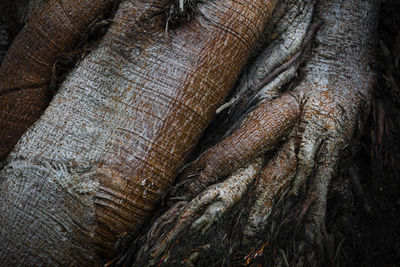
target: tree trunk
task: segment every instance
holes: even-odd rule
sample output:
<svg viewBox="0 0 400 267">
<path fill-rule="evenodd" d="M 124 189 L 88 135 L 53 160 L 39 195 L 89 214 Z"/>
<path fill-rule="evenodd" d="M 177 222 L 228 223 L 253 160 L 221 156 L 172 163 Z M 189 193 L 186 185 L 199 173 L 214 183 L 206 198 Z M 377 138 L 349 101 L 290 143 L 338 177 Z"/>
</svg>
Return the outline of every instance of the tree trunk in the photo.
<svg viewBox="0 0 400 267">
<path fill-rule="evenodd" d="M 8 158 L 8 164 L 1 173 L 2 186 L 1 201 L 2 219 L 2 259 L 8 263 L 69 263 L 76 265 L 86 262 L 99 262 L 114 255 L 117 248 L 139 228 L 178 172 L 186 157 L 238 75 L 250 52 L 251 48 L 274 9 L 275 1 L 242 2 L 222 1 L 203 6 L 198 10 L 203 14 L 177 30 L 168 39 L 164 35 L 165 21 L 163 15 L 166 1 L 132 2 L 128 1 L 121 4 L 111 28 L 96 49 L 86 57 L 69 76 L 50 105 L 37 123 L 25 134 Z M 19 106 L 20 114 L 26 112 L 26 107 Z M 9 255 L 20 255 L 15 258 Z M 248 24 L 249 19 L 254 23 Z"/>
<path fill-rule="evenodd" d="M 105 36 L 72 70 L 45 111 L 52 72 L 60 51 L 73 49 L 94 20 L 109 11 L 113 1 L 78 1 L 80 6 L 75 6 L 74 1 L 55 1 L 49 0 L 17 36 L 0 69 L 0 124 L 2 128 L 0 158 L 9 154 L 0 175 L 0 260 L 6 265 L 101 265 L 121 253 L 131 240 L 146 236 L 147 241 L 134 243 L 142 247 L 137 255 L 137 264 L 153 263 L 192 264 L 200 259 L 200 265 L 207 264 L 200 255 L 218 247 L 216 235 L 224 220 L 246 204 L 251 205 L 246 217 L 241 217 L 243 233 L 234 237 L 239 242 L 226 244 L 228 262 L 241 255 L 239 243 L 245 244 L 248 252 L 267 242 L 273 208 L 284 214 L 289 209 L 310 203 L 302 214 L 306 217 L 303 237 L 321 246 L 325 227 L 325 215 L 328 187 L 341 151 L 351 137 L 362 108 L 368 107 L 374 76 L 370 64 L 373 59 L 374 33 L 378 9 L 376 0 L 295 1 L 255 0 L 181 1 L 154 0 L 122 1 Z M 220 134 L 210 134 L 221 141 L 201 154 L 178 178 L 181 183 L 171 195 L 184 201 L 175 203 L 162 215 L 157 215 L 151 228 L 145 226 L 158 203 L 170 187 L 220 105 L 234 86 L 232 116 L 225 111 L 217 110 L 226 121 Z M 68 3 L 70 24 L 56 24 L 54 18 Z M 190 239 L 201 230 L 199 240 Z M 280 198 L 284 207 L 273 204 Z M 227 227 L 222 227 L 225 234 L 232 234 Z M 40 119 L 21 136 L 41 115 Z M 253 193 L 253 202 L 247 199 Z"/>
<path fill-rule="evenodd" d="M 267 85 L 261 95 L 267 99 L 252 110 L 237 129 L 231 130 L 227 137 L 200 155 L 178 178 L 181 184 L 173 195 L 173 199 L 184 200 L 175 204 L 157 220 L 150 229 L 138 261 L 142 265 L 142 260 L 157 263 L 177 264 L 183 262 L 190 264 L 198 260 L 201 254 L 211 254 L 220 260 L 217 264 L 241 264 L 239 258 L 252 262 L 283 229 L 300 240 L 294 240 L 286 233 L 287 240 L 281 242 L 282 255 L 269 257 L 270 262 L 278 260 L 282 265 L 289 260 L 292 266 L 300 262 L 319 266 L 327 255 L 323 253 L 324 247 L 329 242 L 325 226 L 326 201 L 330 182 L 335 172 L 342 151 L 353 135 L 358 120 L 363 113 L 368 111 L 375 75 L 371 65 L 374 59 L 374 48 L 378 6 L 377 1 L 318 1 L 312 20 L 323 22 L 316 36 L 315 43 L 309 59 L 294 82 L 289 96 L 279 86 Z M 297 3 L 299 12 L 307 12 L 309 2 Z M 281 146 L 276 146 L 290 126 L 291 131 Z M 299 120 L 293 104 L 293 100 L 301 106 Z M 200 259 L 199 266 L 210 264 L 205 257 Z M 283 81 L 290 74 L 283 75 L 290 67 L 280 71 Z M 221 222 L 229 222 L 236 226 L 233 230 Z M 312 246 L 307 247 L 301 240 L 311 240 Z M 264 167 L 256 162 L 255 157 L 261 157 Z M 309 30 L 315 29 L 319 23 L 314 21 Z M 294 126 L 286 125 L 295 118 L 297 122 Z M 266 55 L 274 55 L 273 51 L 267 49 Z M 249 72 L 245 77 L 256 77 Z M 297 231 L 302 224 L 300 237 Z M 268 100 L 279 95 L 277 100 Z M 292 52 L 292 59 L 298 55 Z M 305 36 L 303 43 L 308 43 Z M 289 56 L 286 62 L 291 61 Z M 277 151 L 271 152 L 274 147 Z"/>
<path fill-rule="evenodd" d="M 60 58 L 62 53 L 69 52 L 77 43 L 81 37 L 83 31 L 89 26 L 92 21 L 103 14 L 112 4 L 111 0 L 97 1 L 51 1 L 41 9 L 31 18 L 31 22 L 26 25 L 16 38 L 3 61 L 0 70 L 0 101 L 2 108 L 0 115 L 0 127 L 3 129 L 0 136 L 0 158 L 4 158 L 10 151 L 17 141 L 26 130 L 30 126 L 35 122 L 48 104 L 50 98 L 48 90 L 55 64 Z"/>
</svg>

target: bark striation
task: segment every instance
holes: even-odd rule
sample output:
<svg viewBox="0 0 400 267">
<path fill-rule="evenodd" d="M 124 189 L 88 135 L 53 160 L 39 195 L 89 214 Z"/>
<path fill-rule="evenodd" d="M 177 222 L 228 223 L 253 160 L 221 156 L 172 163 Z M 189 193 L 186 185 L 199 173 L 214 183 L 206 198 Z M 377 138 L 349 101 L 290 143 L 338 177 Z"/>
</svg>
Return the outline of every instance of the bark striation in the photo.
<svg viewBox="0 0 400 267">
<path fill-rule="evenodd" d="M 147 262 L 146 252 L 154 262 L 173 265 L 195 257 L 199 266 L 213 265 L 207 257 L 199 258 L 200 253 L 211 255 L 222 261 L 233 260 L 228 264 L 255 265 L 261 253 L 270 258 L 268 263 L 282 263 L 289 266 L 297 266 L 296 262 L 287 262 L 299 260 L 299 265 L 319 266 L 323 260 L 323 245 L 328 244 L 325 222 L 326 207 L 329 185 L 338 165 L 339 156 L 352 137 L 358 121 L 368 109 L 372 94 L 375 74 L 371 66 L 374 59 L 375 34 L 379 2 L 375 0 L 364 1 L 328 0 L 317 2 L 313 20 L 322 22 L 310 54 L 298 77 L 292 84 L 294 88 L 288 92 L 277 91 L 281 95 L 273 100 L 267 100 L 256 107 L 237 129 L 219 143 L 207 150 L 184 171 L 181 184 L 185 188 L 170 200 L 190 200 L 178 202 L 156 220 L 150 230 L 160 227 L 165 231 L 149 232 L 147 242 L 138 258 Z M 239 187 L 231 174 L 240 171 L 240 167 L 248 167 L 254 164 L 254 158 L 262 156 L 262 152 L 276 148 L 277 154 L 267 163 L 257 179 L 249 176 L 241 179 Z M 244 190 L 232 190 L 251 184 L 251 178 L 256 189 L 246 195 Z M 250 247 L 248 256 L 241 257 L 241 241 Z M 290 132 L 284 145 L 276 146 L 283 132 Z M 275 255 L 277 242 L 282 249 L 282 257 Z M 223 222 L 236 222 L 234 229 L 227 227 Z M 236 219 L 238 208 L 242 218 Z M 252 205 L 247 217 L 248 203 Z M 309 32 L 317 24 L 311 23 Z M 227 177 L 222 183 L 213 183 Z M 249 203 L 250 197 L 256 200 Z M 243 196 L 241 203 L 236 202 Z M 244 264 L 241 259 L 249 260 Z"/>
<path fill-rule="evenodd" d="M 0 115 L 0 158 L 4 158 L 8 154 L 22 134 L 37 120 L 48 104 L 50 98 L 47 91 L 52 75 L 53 67 L 62 54 L 71 50 L 80 39 L 82 34 L 92 21 L 103 14 L 111 7 L 113 0 L 79 1 L 57 1 L 53 0 L 44 5 L 37 13 L 32 16 L 27 24 L 18 35 L 8 51 L 0 68 L 0 104 L 1 108 Z M 29 10 L 34 10 L 33 5 Z"/>
<path fill-rule="evenodd" d="M 98 264 L 115 254 L 143 223 L 156 203 L 170 185 L 191 150 L 232 86 L 275 7 L 277 1 L 237 1 L 227 0 L 213 1 L 198 5 L 198 14 L 194 19 L 165 36 L 165 8 L 167 0 L 149 1 L 126 1 L 122 3 L 109 30 L 95 51 L 91 52 L 68 77 L 41 118 L 21 139 L 7 160 L 8 164 L 0 173 L 0 258 L 3 263 L 24 265 L 59 264 L 77 265 L 87 262 Z M 44 80 L 33 75 L 25 75 L 30 84 L 41 84 Z M 22 81 L 15 80 L 12 88 L 19 88 Z"/>
</svg>

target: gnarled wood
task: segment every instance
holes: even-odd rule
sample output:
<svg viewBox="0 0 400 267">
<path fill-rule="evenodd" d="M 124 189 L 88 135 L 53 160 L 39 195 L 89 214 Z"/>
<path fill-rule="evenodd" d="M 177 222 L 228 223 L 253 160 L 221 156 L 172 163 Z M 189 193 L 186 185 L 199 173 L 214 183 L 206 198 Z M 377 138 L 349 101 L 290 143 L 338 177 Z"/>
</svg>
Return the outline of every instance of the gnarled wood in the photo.
<svg viewBox="0 0 400 267">
<path fill-rule="evenodd" d="M 160 262 L 166 262 L 173 265 L 191 258 L 202 245 L 209 244 L 204 254 L 218 253 L 220 258 L 230 258 L 232 265 L 240 265 L 242 260 L 248 258 L 247 264 L 255 263 L 250 261 L 263 253 L 273 255 L 273 261 L 264 264 L 275 264 L 277 257 L 272 241 L 293 216 L 293 207 L 302 206 L 298 213 L 299 221 L 305 224 L 303 233 L 297 224 L 295 232 L 300 232 L 301 238 L 314 243 L 306 253 L 305 246 L 299 246 L 291 239 L 280 240 L 284 245 L 281 252 L 286 252 L 284 246 L 292 247 L 290 258 L 284 255 L 284 263 L 309 252 L 305 260 L 299 260 L 300 266 L 307 260 L 310 266 L 322 265 L 312 256 L 319 253 L 325 233 L 325 215 L 329 184 L 336 170 L 340 153 L 353 135 L 357 120 L 371 100 L 375 72 L 371 65 L 373 61 L 378 4 L 378 0 L 328 0 L 318 1 L 314 18 L 322 21 L 321 29 L 316 35 L 316 42 L 299 80 L 290 94 L 280 92 L 280 96 L 253 110 L 238 128 L 223 140 L 207 150 L 183 172 L 183 178 L 189 178 L 190 183 L 183 183 L 187 188 L 181 192 L 183 196 L 196 195 L 189 203 L 179 202 L 157 220 L 150 230 L 161 225 L 164 231 L 150 231 L 149 240 L 143 250 Z M 276 142 L 285 131 L 291 131 L 286 144 L 277 148 L 278 152 L 268 163 L 255 184 L 256 190 L 245 195 L 238 190 L 230 190 L 237 181 L 231 181 L 231 177 L 216 185 L 209 185 L 242 167 L 246 167 L 252 159 L 275 147 Z M 233 231 L 219 220 L 225 215 L 232 216 L 231 210 L 243 194 L 244 199 L 239 213 L 234 213 L 234 218 L 225 220 L 236 223 Z M 240 238 L 254 250 L 248 256 L 241 258 Z M 197 229 L 215 222 L 219 221 L 209 233 L 192 233 Z M 209 259 L 197 257 L 199 267 L 208 264 Z M 280 209 L 282 204 L 283 216 L 269 216 Z M 253 205 L 248 217 L 244 217 L 248 203 Z M 272 202 L 279 199 L 279 208 L 272 209 Z M 246 186 L 248 176 L 235 189 Z M 259 239 L 264 241 L 261 247 L 257 248 Z M 285 264 L 296 267 L 296 261 Z M 255 196 L 256 201 L 252 202 L 247 198 Z M 141 257 L 147 261 L 145 252 Z M 237 220 L 237 214 L 243 216 Z M 239 224 L 243 224 L 242 233 Z"/>
</svg>

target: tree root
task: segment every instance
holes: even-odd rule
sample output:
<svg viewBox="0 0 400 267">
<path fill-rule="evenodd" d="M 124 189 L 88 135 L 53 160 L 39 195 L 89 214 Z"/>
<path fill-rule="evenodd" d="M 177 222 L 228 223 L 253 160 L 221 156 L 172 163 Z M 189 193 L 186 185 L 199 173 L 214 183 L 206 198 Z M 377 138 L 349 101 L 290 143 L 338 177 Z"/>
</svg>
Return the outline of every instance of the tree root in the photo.
<svg viewBox="0 0 400 267">
<path fill-rule="evenodd" d="M 302 229 L 300 240 L 295 241 L 294 248 L 289 254 L 281 248 L 277 257 L 282 265 L 301 264 L 317 265 L 327 259 L 332 262 L 335 257 L 330 252 L 324 254 L 324 249 L 335 251 L 335 245 L 325 226 L 326 203 L 330 181 L 334 175 L 341 152 L 352 136 L 362 109 L 368 108 L 374 76 L 369 66 L 375 18 L 373 1 L 350 4 L 338 0 L 321 3 L 317 12 L 323 23 L 317 37 L 317 46 L 313 47 L 311 56 L 303 70 L 303 75 L 291 92 L 276 90 L 283 84 L 276 80 L 292 79 L 298 64 L 304 63 L 304 55 L 310 54 L 312 39 L 321 23 L 306 24 L 311 25 L 307 37 L 304 30 L 300 40 L 304 40 L 304 48 L 280 57 L 280 66 L 271 67 L 263 80 L 258 75 L 261 70 L 259 66 L 265 69 L 271 61 L 262 57 L 265 63 L 257 63 L 249 69 L 254 73 L 243 77 L 252 77 L 250 84 L 246 79 L 238 84 L 243 87 L 238 94 L 256 88 L 256 96 L 266 87 L 270 88 L 263 99 L 225 139 L 207 150 L 196 160 L 184 170 L 178 180 L 179 185 L 172 195 L 183 195 L 185 200 L 166 213 L 167 223 L 173 222 L 172 227 L 164 233 L 164 227 L 152 236 L 147 248 L 152 259 L 157 262 L 173 248 L 172 244 L 186 232 L 204 235 L 239 203 L 246 201 L 245 192 L 252 191 L 253 200 L 250 204 L 248 215 L 244 220 L 241 242 L 261 254 L 267 245 L 269 237 L 276 237 L 285 224 L 297 230 Z M 254 158 L 262 158 L 267 164 L 258 163 Z M 348 21 L 356 14 L 360 21 Z M 270 216 L 280 214 L 280 222 Z M 278 50 L 269 48 L 266 55 Z M 298 221 L 292 227 L 290 221 Z M 267 156 L 266 152 L 272 153 L 273 157 Z M 334 26 L 339 20 L 341 25 Z"/>
<path fill-rule="evenodd" d="M 259 158 L 252 163 L 246 168 L 241 169 L 223 182 L 212 186 L 200 194 L 185 206 L 173 228 L 168 232 L 161 236 L 161 238 L 156 242 L 154 247 L 150 251 L 151 258 L 157 260 L 165 251 L 172 241 L 173 241 L 181 234 L 190 227 L 192 231 L 200 231 L 204 233 L 211 227 L 214 222 L 221 218 L 221 216 L 240 200 L 243 193 L 251 182 L 257 175 L 262 165 Z M 169 218 L 173 217 L 173 212 L 167 212 Z M 175 205 L 170 211 L 177 209 Z"/>
</svg>

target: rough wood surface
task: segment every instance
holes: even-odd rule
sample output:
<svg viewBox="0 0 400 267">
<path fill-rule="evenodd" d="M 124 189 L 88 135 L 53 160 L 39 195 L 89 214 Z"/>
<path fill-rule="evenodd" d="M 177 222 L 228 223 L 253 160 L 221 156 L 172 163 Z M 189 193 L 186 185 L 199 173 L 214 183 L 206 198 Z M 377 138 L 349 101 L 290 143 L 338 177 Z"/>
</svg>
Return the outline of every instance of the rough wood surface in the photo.
<svg viewBox="0 0 400 267">
<path fill-rule="evenodd" d="M 83 263 L 100 264 L 105 259 L 113 256 L 124 243 L 143 223 L 155 204 L 170 185 L 184 161 L 238 76 L 249 55 L 254 44 L 274 10 L 276 1 L 253 0 L 239 1 L 228 0 L 208 1 L 198 6 L 198 16 L 165 36 L 165 7 L 167 0 L 157 1 L 125 1 L 121 5 L 110 29 L 96 50 L 92 51 L 69 76 L 42 117 L 22 138 L 8 158 L 8 164 L 0 174 L 0 196 L 0 260 L 8 264 L 59 264 L 78 265 Z M 33 84 L 44 82 L 38 78 Z M 13 84 L 11 88 L 19 88 L 19 84 Z M 34 79 L 28 74 L 26 79 Z"/>
<path fill-rule="evenodd" d="M 66 53 L 74 47 L 80 39 L 82 34 L 94 19 L 106 12 L 113 2 L 112 0 L 82 1 L 57 1 L 53 0 L 44 5 L 30 20 L 14 40 L 3 61 L 0 70 L 0 158 L 4 158 L 8 154 L 22 134 L 37 120 L 48 104 L 50 98 L 47 91 L 52 76 L 53 66 L 60 57 L 61 53 Z"/>
</svg>

